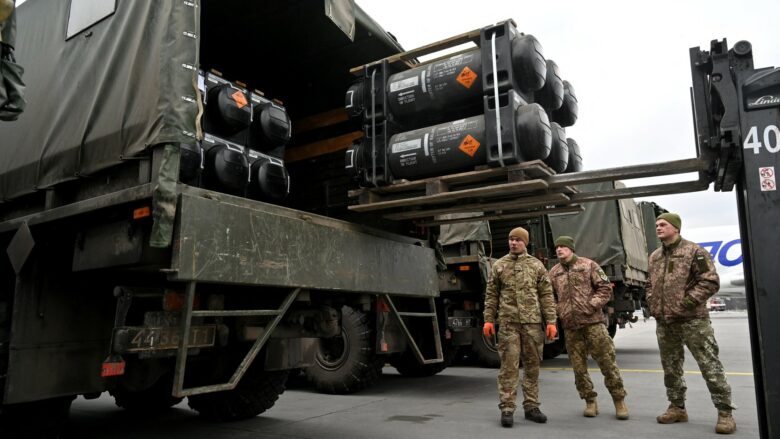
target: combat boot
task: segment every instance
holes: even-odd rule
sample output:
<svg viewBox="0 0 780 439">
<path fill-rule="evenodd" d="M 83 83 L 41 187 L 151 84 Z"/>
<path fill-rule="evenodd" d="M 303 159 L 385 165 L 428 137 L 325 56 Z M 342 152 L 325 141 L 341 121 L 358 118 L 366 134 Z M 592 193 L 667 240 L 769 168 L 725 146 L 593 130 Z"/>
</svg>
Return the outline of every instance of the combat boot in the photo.
<svg viewBox="0 0 780 439">
<path fill-rule="evenodd" d="M 585 417 L 593 417 L 597 416 L 599 412 L 598 410 L 598 406 L 597 402 L 594 398 L 593 400 L 586 400 L 586 407 L 583 413 L 584 418 Z"/>
<path fill-rule="evenodd" d="M 542 413 L 538 407 L 531 408 L 533 409 L 525 411 L 525 419 L 530 420 L 537 423 L 547 423 L 547 416 Z"/>
<path fill-rule="evenodd" d="M 513 413 L 511 412 L 502 412 L 501 415 L 501 423 L 502 427 L 504 427 L 509 428 L 513 426 Z"/>
<path fill-rule="evenodd" d="M 718 420 L 716 425 L 715 432 L 721 434 L 733 434 L 737 429 L 735 420 L 732 415 L 731 411 L 719 410 L 718 413 Z"/>
<path fill-rule="evenodd" d="M 688 422 L 688 417 L 687 412 L 684 407 L 680 407 L 673 404 L 670 404 L 665 413 L 664 413 L 656 418 L 658 423 L 665 424 L 669 424 L 679 422 Z"/>
<path fill-rule="evenodd" d="M 615 399 L 614 402 L 616 413 L 616 418 L 619 420 L 625 420 L 629 419 L 629 413 L 627 405 L 625 403 L 624 399 Z"/>
</svg>

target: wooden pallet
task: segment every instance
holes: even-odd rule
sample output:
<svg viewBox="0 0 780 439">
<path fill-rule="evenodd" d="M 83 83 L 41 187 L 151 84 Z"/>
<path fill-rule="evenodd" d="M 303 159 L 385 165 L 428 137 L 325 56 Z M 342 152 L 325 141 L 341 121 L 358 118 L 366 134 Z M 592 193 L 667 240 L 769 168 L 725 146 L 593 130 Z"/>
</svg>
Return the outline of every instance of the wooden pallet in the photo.
<svg viewBox="0 0 780 439">
<path fill-rule="evenodd" d="M 358 204 L 350 206 L 350 210 L 358 212 L 381 212 L 384 217 L 393 220 L 419 220 L 449 213 L 478 212 L 494 215 L 515 215 L 526 214 L 544 207 L 570 203 L 570 195 L 578 192 L 573 186 L 564 186 L 552 189 L 545 179 L 555 175 L 554 171 L 539 159 L 505 167 L 484 169 L 461 173 L 412 181 L 404 181 L 384 187 L 354 190 L 349 192 L 349 197 L 358 198 Z"/>
</svg>

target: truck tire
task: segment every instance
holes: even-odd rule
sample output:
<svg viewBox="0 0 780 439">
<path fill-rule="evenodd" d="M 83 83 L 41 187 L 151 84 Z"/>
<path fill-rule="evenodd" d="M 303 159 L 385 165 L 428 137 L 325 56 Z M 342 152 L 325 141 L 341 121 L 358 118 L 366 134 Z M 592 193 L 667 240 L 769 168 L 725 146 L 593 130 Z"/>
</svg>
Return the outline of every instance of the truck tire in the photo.
<svg viewBox="0 0 780 439">
<path fill-rule="evenodd" d="M 0 406 L 0 436 L 15 438 L 60 438 L 67 422 L 71 404 L 76 396 L 67 396 L 25 403 Z"/>
<path fill-rule="evenodd" d="M 134 391 L 119 387 L 108 392 L 114 397 L 117 406 L 130 411 L 147 414 L 156 413 L 170 408 L 180 403 L 184 398 L 172 396 L 172 378 L 169 374 L 157 380 L 154 385 L 146 389 L 138 391 Z"/>
<path fill-rule="evenodd" d="M 613 340 L 615 336 L 617 331 L 617 322 L 612 322 L 607 326 L 609 336 L 610 336 Z"/>
<path fill-rule="evenodd" d="M 218 421 L 232 421 L 251 418 L 257 416 L 273 406 L 280 395 L 284 392 L 288 371 L 264 371 L 250 367 L 249 371 L 245 374 L 236 387 L 232 390 L 188 396 L 188 405 L 206 419 Z"/>
<path fill-rule="evenodd" d="M 543 353 L 543 359 L 552 359 L 557 357 L 565 352 L 566 352 L 564 340 L 559 340 L 554 343 L 548 344 L 544 346 Z"/>
<path fill-rule="evenodd" d="M 493 336 L 489 339 L 484 336 L 481 328 L 475 328 L 472 337 L 471 349 L 480 366 L 490 368 L 499 368 L 501 363 L 499 354 L 498 354 L 496 341 Z"/>
<path fill-rule="evenodd" d="M 391 357 L 389 362 L 402 376 L 411 377 L 427 377 L 435 375 L 439 373 L 451 365 L 457 353 L 457 348 L 447 344 L 442 344 L 443 361 L 439 363 L 424 364 L 420 364 L 416 356 L 412 350 L 408 349 L 402 354 Z"/>
<path fill-rule="evenodd" d="M 370 324 L 368 315 L 349 306 L 342 306 L 342 335 L 329 339 L 321 339 L 319 349 L 315 357 L 315 363 L 306 369 L 306 374 L 309 381 L 315 385 L 318 392 L 330 394 L 346 394 L 356 392 L 372 385 L 379 379 L 384 362 L 384 358 L 376 355 L 374 347 L 374 332 Z"/>
</svg>

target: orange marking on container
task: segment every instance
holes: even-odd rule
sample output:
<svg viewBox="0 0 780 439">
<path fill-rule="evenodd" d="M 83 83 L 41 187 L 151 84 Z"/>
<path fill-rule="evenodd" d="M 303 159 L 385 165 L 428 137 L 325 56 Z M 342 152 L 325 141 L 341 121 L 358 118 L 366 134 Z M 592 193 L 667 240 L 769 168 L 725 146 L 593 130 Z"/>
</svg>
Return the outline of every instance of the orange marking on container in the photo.
<svg viewBox="0 0 780 439">
<path fill-rule="evenodd" d="M 462 142 L 459 147 L 461 151 L 473 158 L 479 148 L 481 144 L 473 137 L 471 135 L 467 135 Z"/>
<path fill-rule="evenodd" d="M 468 89 L 472 86 L 474 82 L 477 78 L 477 74 L 467 66 L 458 74 L 456 79 L 459 83 Z"/>
<path fill-rule="evenodd" d="M 248 104 L 246 97 L 243 92 L 239 90 L 232 94 L 231 96 L 236 103 L 238 107 L 238 108 L 242 108 Z"/>
</svg>

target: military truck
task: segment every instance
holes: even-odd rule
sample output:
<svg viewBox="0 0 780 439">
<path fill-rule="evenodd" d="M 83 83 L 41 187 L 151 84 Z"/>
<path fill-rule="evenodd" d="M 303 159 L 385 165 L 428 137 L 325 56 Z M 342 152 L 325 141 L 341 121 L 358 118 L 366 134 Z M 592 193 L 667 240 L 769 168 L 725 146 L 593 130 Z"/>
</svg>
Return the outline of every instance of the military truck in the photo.
<svg viewBox="0 0 780 439">
<path fill-rule="evenodd" d="M 271 407 L 283 391 L 288 371 L 313 364 L 319 352 L 323 364 L 335 364 L 351 377 L 343 383 L 359 386 L 374 380 L 383 362 L 374 355 L 407 354 L 429 365 L 442 362 L 434 298 L 438 295 L 435 258 L 426 231 L 410 231 L 397 224 L 371 220 L 345 221 L 318 214 L 315 203 L 306 200 L 314 190 L 302 182 L 310 164 L 353 133 L 343 109 L 343 94 L 351 82 L 350 67 L 401 51 L 396 41 L 351 1 L 260 1 L 106 2 L 29 0 L 17 8 L 16 56 L 26 68 L 27 110 L 16 122 L 0 124 L 0 240 L 8 256 L 0 265 L 0 432 L 56 434 L 74 397 L 96 398 L 107 390 L 122 408 L 155 412 L 189 397 L 189 405 L 207 418 L 227 420 L 254 416 Z M 335 358 L 322 357 L 319 340 L 355 340 Z"/>
</svg>

